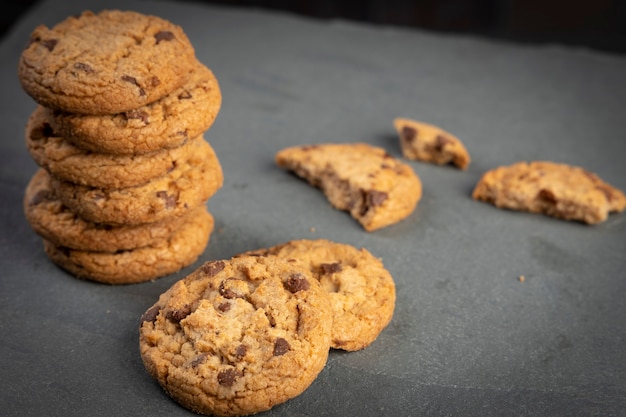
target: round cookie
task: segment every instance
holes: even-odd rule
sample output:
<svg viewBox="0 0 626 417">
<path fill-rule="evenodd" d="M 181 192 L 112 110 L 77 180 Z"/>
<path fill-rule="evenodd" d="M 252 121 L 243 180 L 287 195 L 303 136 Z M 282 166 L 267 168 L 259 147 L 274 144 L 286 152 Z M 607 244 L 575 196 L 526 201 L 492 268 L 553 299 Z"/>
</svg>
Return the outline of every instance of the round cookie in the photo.
<svg viewBox="0 0 626 417">
<path fill-rule="evenodd" d="M 30 41 L 22 53 L 18 67 L 18 74 L 22 87 L 35 101 L 44 106 L 70 112 L 92 114 L 112 114 L 128 111 L 151 103 L 183 85 L 189 78 L 196 62 L 195 51 L 182 28 L 164 19 L 131 11 L 105 10 L 98 13 L 87 11 L 78 16 L 71 16 L 51 28 L 42 25 L 35 28 L 30 37 Z"/>
<path fill-rule="evenodd" d="M 109 226 L 86 221 L 72 212 L 59 201 L 50 185 L 50 178 L 48 173 L 41 168 L 32 178 L 27 187 L 24 198 L 24 212 L 27 220 L 34 231 L 42 237 L 56 245 L 78 250 L 91 251 L 113 252 L 147 246 L 156 241 L 166 239 L 172 236 L 189 217 L 198 216 L 197 212 L 205 210 L 204 206 L 199 207 L 182 216 L 172 216 L 155 223 L 135 225 Z"/>
<path fill-rule="evenodd" d="M 296 146 L 283 149 L 276 153 L 275 161 L 278 166 L 292 172 L 323 192 L 331 205 L 337 209 L 349 212 L 352 217 L 357 220 L 366 231 L 373 231 L 397 223 L 406 218 L 413 212 L 422 195 L 422 183 L 411 167 L 390 155 L 382 148 L 363 143 L 323 144 Z"/>
<path fill-rule="evenodd" d="M 44 113 L 44 108 L 40 106 L 33 113 L 29 119 L 26 130 L 26 144 L 31 156 L 39 166 L 43 167 L 55 177 L 61 180 L 91 187 L 104 188 L 124 188 L 139 185 L 164 175 L 176 166 L 178 162 L 189 157 L 197 148 L 193 141 L 203 139 L 199 137 L 190 140 L 178 147 L 140 155 L 119 155 L 93 152 L 77 147 L 54 131 L 46 120 Z"/>
<path fill-rule="evenodd" d="M 261 412 L 300 394 L 309 386 L 325 365 L 329 350 L 331 318 L 327 295 L 307 269 L 275 258 L 253 256 L 243 257 L 208 262 L 187 277 L 177 282 L 160 297 L 142 316 L 140 328 L 140 351 L 145 367 L 171 397 L 185 407 L 197 413 L 224 416 L 246 415 Z"/>
<path fill-rule="evenodd" d="M 196 261 L 206 247 L 214 227 L 214 220 L 212 215 L 205 209 L 195 212 L 186 219 L 171 237 L 157 241 L 147 246 L 125 251 L 109 252 L 84 251 L 71 249 L 56 245 L 43 238 L 45 252 L 53 262 L 78 278 L 109 284 L 129 284 L 150 281 L 176 272 Z"/>
<path fill-rule="evenodd" d="M 245 253 L 244 255 L 274 256 L 287 261 L 296 260 L 305 264 L 329 295 L 333 316 L 331 347 L 348 351 L 355 351 L 366 347 L 372 343 L 392 319 L 395 305 L 395 285 L 391 274 L 386 270 L 381 261 L 364 248 L 358 249 L 350 245 L 321 240 L 294 240 L 272 247 Z"/>
<path fill-rule="evenodd" d="M 62 181 L 51 177 L 51 185 L 60 201 L 73 212 L 88 221 L 113 225 L 129 225 L 155 222 L 171 216 L 181 215 L 204 203 L 223 185 L 223 175 L 219 161 L 212 147 L 204 140 L 194 141 L 194 147 L 188 159 L 178 162 L 172 171 L 145 184 L 133 187 L 114 189 L 94 188 Z"/>
<path fill-rule="evenodd" d="M 112 115 L 88 115 L 64 112 L 45 109 L 46 117 L 56 132 L 81 148 L 97 152 L 121 154 L 140 154 L 178 146 L 186 140 L 200 135 L 211 127 L 220 110 L 222 99 L 220 88 L 214 74 L 204 65 L 197 63 L 196 67 L 187 83 L 164 97 L 150 104 L 125 112 Z"/>
</svg>

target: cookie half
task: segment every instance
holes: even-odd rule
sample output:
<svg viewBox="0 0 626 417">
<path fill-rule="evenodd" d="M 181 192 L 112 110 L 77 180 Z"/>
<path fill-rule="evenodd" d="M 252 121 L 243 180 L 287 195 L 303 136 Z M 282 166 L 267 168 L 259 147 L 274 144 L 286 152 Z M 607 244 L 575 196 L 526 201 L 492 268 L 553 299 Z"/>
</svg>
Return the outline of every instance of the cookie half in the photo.
<svg viewBox="0 0 626 417">
<path fill-rule="evenodd" d="M 176 164 L 175 168 L 163 176 L 138 186 L 118 189 L 107 189 L 88 187 L 52 178 L 51 185 L 60 201 L 74 213 L 91 222 L 115 225 L 129 225 L 155 222 L 171 216 L 179 216 L 204 203 L 223 185 L 223 175 L 220 163 L 212 147 L 204 140 L 197 140 L 188 158 Z"/>
<path fill-rule="evenodd" d="M 566 220 L 579 221 L 588 224 L 595 224 L 605 221 L 611 212 L 622 212 L 626 207 L 626 197 L 622 191 L 604 182 L 595 174 L 580 167 L 546 161 L 535 161 L 531 162 L 519 162 L 509 166 L 502 166 L 486 172 L 477 183 L 472 194 L 473 199 L 489 202 L 499 208 L 545 214 L 549 216 Z"/>
<path fill-rule="evenodd" d="M 140 332 L 140 351 L 145 367 L 171 397 L 185 407 L 197 413 L 221 416 L 247 415 L 267 410 L 300 394 L 307 388 L 325 366 L 329 351 L 331 318 L 327 295 L 307 269 L 275 258 L 253 256 L 243 257 L 208 262 L 162 294 L 157 302 L 145 312 L 141 319 Z"/>
<path fill-rule="evenodd" d="M 440 165 L 450 164 L 462 169 L 466 169 L 469 165 L 471 161 L 470 155 L 464 145 L 459 138 L 448 132 L 436 126 L 426 123 L 406 118 L 395 118 L 393 124 L 398 134 L 403 155 L 408 159 L 434 163 Z"/>
<path fill-rule="evenodd" d="M 42 25 L 34 29 L 30 37 L 30 42 L 21 54 L 18 70 L 19 79 L 23 88 L 35 101 L 44 106 L 75 113 L 98 114 L 112 114 L 129 111 L 150 103 L 164 96 L 187 82 L 196 63 L 195 51 L 182 28 L 162 18 L 130 11 L 105 10 L 98 13 L 87 11 L 78 16 L 71 16 L 51 28 Z"/>
<path fill-rule="evenodd" d="M 167 148 L 176 148 L 189 139 L 200 135 L 211 127 L 220 110 L 222 98 L 218 82 L 211 70 L 198 61 L 187 83 L 160 99 L 147 105 L 114 115 L 89 115 L 56 111 L 45 109 L 45 117 L 55 131 L 80 148 L 95 152 L 119 154 L 137 154 L 150 153 Z"/>
<path fill-rule="evenodd" d="M 306 180 L 312 185 L 321 189 L 333 207 L 347 212 L 361 224 L 366 231 L 373 231 L 394 224 L 408 217 L 414 210 L 422 194 L 422 183 L 411 167 L 403 163 L 389 154 L 384 149 L 363 143 L 351 144 L 322 144 L 291 147 L 280 151 L 274 156 L 277 165 L 293 172 L 300 177 Z"/>
<path fill-rule="evenodd" d="M 91 187 L 113 189 L 130 187 L 143 184 L 151 180 L 165 175 L 170 170 L 174 169 L 181 160 L 188 159 L 192 153 L 200 146 L 193 142 L 203 140 L 201 136 L 190 140 L 178 147 L 140 155 L 120 155 L 94 152 L 79 148 L 59 135 L 46 120 L 43 107 L 38 107 L 33 113 L 29 119 L 26 130 L 26 144 L 30 154 L 37 164 L 49 171 L 52 175 L 60 180 Z"/>
<path fill-rule="evenodd" d="M 369 346 L 392 319 L 395 306 L 395 286 L 392 276 L 385 268 L 381 260 L 375 257 L 365 249 L 358 249 L 350 245 L 319 239 L 321 240 L 294 240 L 275 246 L 245 253 L 244 255 L 274 256 L 287 261 L 303 263 L 320 283 L 322 288 L 329 294 L 333 316 L 331 347 L 348 351 L 355 351 Z"/>
<path fill-rule="evenodd" d="M 150 281 L 174 273 L 195 262 L 205 249 L 214 227 L 214 217 L 203 207 L 187 216 L 184 221 L 171 237 L 156 241 L 147 246 L 124 251 L 108 252 L 84 251 L 58 246 L 43 238 L 45 252 L 53 262 L 78 278 L 109 284 L 130 284 Z"/>
</svg>

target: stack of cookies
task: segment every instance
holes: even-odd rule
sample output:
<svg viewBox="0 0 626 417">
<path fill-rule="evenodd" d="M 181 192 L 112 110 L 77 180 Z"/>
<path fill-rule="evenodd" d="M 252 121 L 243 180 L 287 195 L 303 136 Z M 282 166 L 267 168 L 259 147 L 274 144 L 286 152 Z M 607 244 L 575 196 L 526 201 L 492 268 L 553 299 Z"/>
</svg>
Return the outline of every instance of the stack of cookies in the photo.
<svg viewBox="0 0 626 417">
<path fill-rule="evenodd" d="M 223 184 L 223 173 L 216 154 L 204 135 L 214 122 L 221 105 L 221 94 L 217 80 L 211 70 L 197 60 L 193 46 L 181 28 L 161 18 L 128 11 L 106 10 L 96 14 L 88 11 L 77 17 L 70 17 L 52 28 L 40 26 L 35 29 L 19 63 L 19 78 L 23 88 L 38 104 L 26 126 L 26 143 L 31 156 L 40 167 L 27 186 L 24 203 L 26 217 L 32 228 L 43 238 L 46 254 L 57 264 L 78 277 L 113 284 L 144 282 L 173 273 L 194 262 L 205 249 L 215 224 L 205 204 Z"/>
</svg>

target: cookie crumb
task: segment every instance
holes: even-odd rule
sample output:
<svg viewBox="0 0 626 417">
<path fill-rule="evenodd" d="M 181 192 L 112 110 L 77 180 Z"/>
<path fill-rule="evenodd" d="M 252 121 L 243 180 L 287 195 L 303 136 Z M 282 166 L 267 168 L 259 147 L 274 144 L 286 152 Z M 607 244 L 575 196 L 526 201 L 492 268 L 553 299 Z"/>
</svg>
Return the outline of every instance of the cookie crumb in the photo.
<svg viewBox="0 0 626 417">
<path fill-rule="evenodd" d="M 524 275 L 520 275 L 518 278 L 519 282 L 524 283 L 525 281 L 525 277 Z"/>
<path fill-rule="evenodd" d="M 315 233 L 316 231 L 315 227 L 310 227 L 309 231 L 312 233 Z"/>
</svg>

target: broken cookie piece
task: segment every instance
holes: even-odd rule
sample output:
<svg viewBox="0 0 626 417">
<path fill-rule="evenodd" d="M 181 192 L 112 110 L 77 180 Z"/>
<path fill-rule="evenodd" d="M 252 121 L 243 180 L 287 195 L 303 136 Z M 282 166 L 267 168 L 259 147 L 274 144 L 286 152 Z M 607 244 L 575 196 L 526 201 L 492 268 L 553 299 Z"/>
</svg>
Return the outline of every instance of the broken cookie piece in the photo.
<svg viewBox="0 0 626 417">
<path fill-rule="evenodd" d="M 433 163 L 441 165 L 451 164 L 461 169 L 465 169 L 469 166 L 471 159 L 469 154 L 462 142 L 455 136 L 436 126 L 410 119 L 404 118 L 395 118 L 393 124 L 399 136 L 402 152 L 405 157 L 412 160 L 416 160 Z"/>
<path fill-rule="evenodd" d="M 485 173 L 475 187 L 471 196 L 475 199 L 490 203 L 500 208 L 538 213 L 566 220 L 578 221 L 588 224 L 595 224 L 605 221 L 610 213 L 623 211 L 626 207 L 626 197 L 622 191 L 602 181 L 598 176 L 579 167 L 545 161 L 535 161 L 533 162 L 519 162 L 512 165 L 499 167 Z"/>
<path fill-rule="evenodd" d="M 326 144 L 298 146 L 284 149 L 275 154 L 276 165 L 291 171 L 322 191 L 333 207 L 348 212 L 368 231 L 373 231 L 401 221 L 413 212 L 422 195 L 422 184 L 412 168 L 390 155 L 383 149 L 363 143 L 341 144 Z"/>
</svg>

